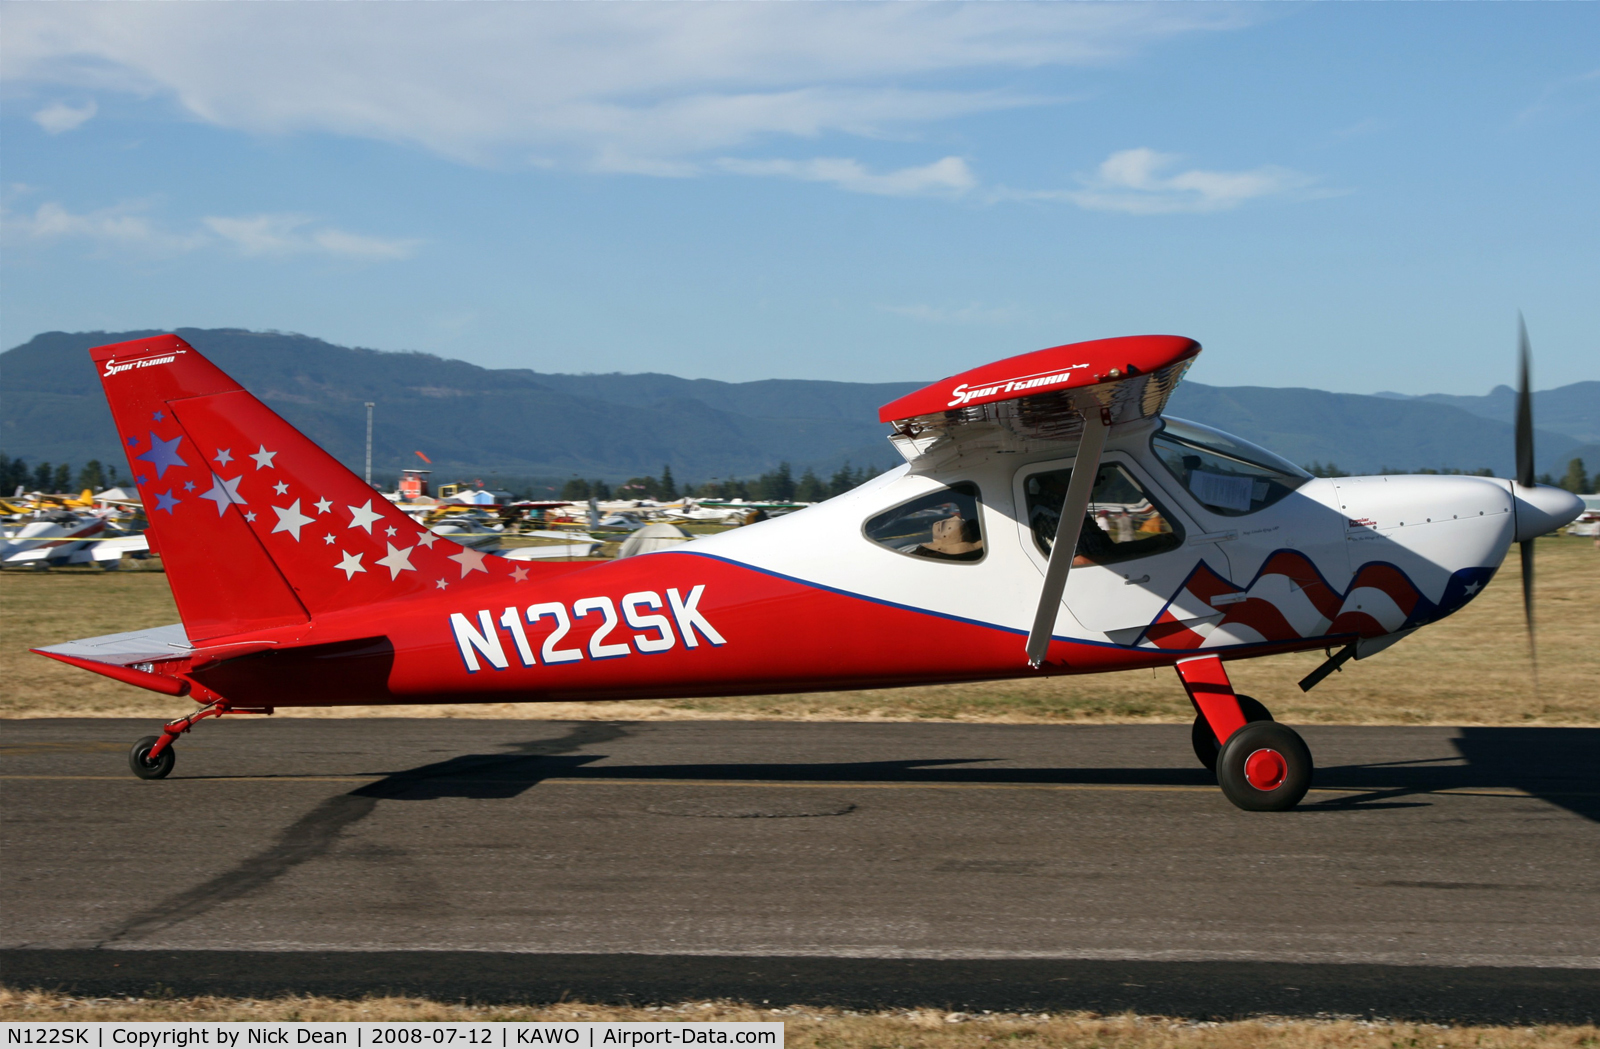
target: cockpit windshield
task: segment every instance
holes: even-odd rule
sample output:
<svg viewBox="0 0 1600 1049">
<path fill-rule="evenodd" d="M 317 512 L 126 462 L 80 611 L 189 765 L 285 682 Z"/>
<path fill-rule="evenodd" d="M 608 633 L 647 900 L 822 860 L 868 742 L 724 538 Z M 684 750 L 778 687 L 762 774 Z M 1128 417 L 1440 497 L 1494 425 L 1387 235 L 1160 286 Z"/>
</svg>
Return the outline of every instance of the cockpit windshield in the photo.
<svg viewBox="0 0 1600 1049">
<path fill-rule="evenodd" d="M 1214 512 L 1228 516 L 1239 516 L 1255 512 L 1280 500 L 1312 478 L 1309 473 L 1273 453 L 1208 426 L 1169 417 L 1152 438 L 1152 448 L 1160 460 L 1197 500 Z"/>
</svg>

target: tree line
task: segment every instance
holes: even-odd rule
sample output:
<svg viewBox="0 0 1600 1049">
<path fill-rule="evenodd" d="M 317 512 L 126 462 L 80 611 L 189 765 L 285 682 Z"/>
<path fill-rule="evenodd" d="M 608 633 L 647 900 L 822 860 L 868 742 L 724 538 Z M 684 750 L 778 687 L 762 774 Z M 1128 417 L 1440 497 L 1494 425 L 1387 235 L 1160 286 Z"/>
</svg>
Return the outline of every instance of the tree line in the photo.
<svg viewBox="0 0 1600 1049">
<path fill-rule="evenodd" d="M 115 465 L 103 466 L 99 460 L 90 460 L 75 473 L 69 463 L 52 464 L 46 460 L 31 467 L 20 457 L 14 459 L 0 451 L 0 495 L 11 496 L 19 490 L 61 494 L 80 492 L 84 489 L 99 491 L 121 484 Z"/>
<path fill-rule="evenodd" d="M 590 499 L 652 499 L 665 502 L 689 495 L 695 498 L 776 502 L 819 502 L 850 490 L 882 472 L 872 465 L 855 468 L 847 461 L 838 469 L 825 477 L 808 467 L 797 479 L 789 462 L 782 462 L 774 469 L 751 479 L 713 479 L 697 484 L 677 484 L 668 464 L 660 477 L 635 477 L 614 487 L 602 479 L 590 480 L 574 476 L 565 483 L 560 493 L 561 498 L 576 501 Z"/>
<path fill-rule="evenodd" d="M 1548 472 L 1536 477 L 1537 483 L 1560 487 L 1576 494 L 1593 493 L 1593 485 L 1600 481 L 1600 474 L 1592 478 L 1587 472 L 1583 458 L 1574 458 L 1569 461 L 1565 475 L 1558 480 Z M 1464 470 L 1457 468 L 1421 468 L 1413 470 L 1405 470 L 1384 466 L 1377 473 L 1385 475 L 1414 474 L 1423 475 L 1456 475 L 1494 477 L 1494 471 L 1486 467 L 1473 470 Z M 1326 464 L 1315 461 L 1302 467 L 1314 476 L 1334 478 L 1350 476 L 1349 472 L 1341 469 L 1332 462 Z"/>
</svg>

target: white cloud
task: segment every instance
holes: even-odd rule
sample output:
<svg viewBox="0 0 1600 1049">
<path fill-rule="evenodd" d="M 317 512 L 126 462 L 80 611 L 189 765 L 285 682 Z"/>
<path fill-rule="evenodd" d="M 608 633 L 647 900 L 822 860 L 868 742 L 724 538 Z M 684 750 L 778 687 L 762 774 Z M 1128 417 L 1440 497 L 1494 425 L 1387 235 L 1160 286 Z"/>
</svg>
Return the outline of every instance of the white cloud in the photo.
<svg viewBox="0 0 1600 1049">
<path fill-rule="evenodd" d="M 379 238 L 314 224 L 311 218 L 299 215 L 266 215 L 204 218 L 197 230 L 172 231 L 143 213 L 149 206 L 140 202 L 79 214 L 53 202 L 46 202 L 30 214 L 6 211 L 2 217 L 6 238 L 11 241 L 51 242 L 73 240 L 89 242 L 100 255 L 127 254 L 169 256 L 226 244 L 245 256 L 283 257 L 312 254 L 361 261 L 391 261 L 413 256 L 420 241 Z"/>
<path fill-rule="evenodd" d="M 395 240 L 350 233 L 332 228 L 307 228 L 313 222 L 308 216 L 289 214 L 264 214 L 246 217 L 205 217 L 202 224 L 245 256 L 284 257 L 298 255 L 315 254 L 369 261 L 383 261 L 409 258 L 414 255 L 419 242 L 412 240 Z"/>
<path fill-rule="evenodd" d="M 524 4 L 158 4 L 10 5 L 0 74 L 22 88 L 66 88 L 166 97 L 195 119 L 256 134 L 331 133 L 416 145 L 470 163 L 499 163 L 521 157 L 653 174 L 689 174 L 688 160 L 750 146 L 772 136 L 899 135 L 960 115 L 1040 102 L 1007 86 L 1019 71 L 1054 66 L 1110 64 L 1173 36 L 1240 26 L 1258 16 L 1233 5 L 1019 4 Z"/>
<path fill-rule="evenodd" d="M 141 204 L 127 205 L 85 213 L 74 213 L 53 202 L 41 203 L 32 215 L 6 213 L 2 219 L 7 238 L 37 241 L 86 240 L 105 252 L 117 251 L 149 255 L 167 255 L 183 253 L 201 246 L 206 238 L 201 234 L 176 234 L 162 228 L 140 212 Z"/>
<path fill-rule="evenodd" d="M 48 133 L 54 135 L 75 129 L 94 117 L 98 111 L 97 103 L 92 98 L 79 107 L 60 101 L 51 102 L 33 114 L 33 120 Z"/>
<path fill-rule="evenodd" d="M 1304 194 L 1312 188 L 1312 178 L 1282 167 L 1266 166 L 1239 172 L 1222 172 L 1193 169 L 1172 174 L 1163 174 L 1181 158 L 1142 147 L 1111 154 L 1099 167 L 1094 177 L 1084 179 L 1083 189 L 1003 193 L 1005 197 L 1067 201 L 1089 210 L 1119 212 L 1139 215 L 1212 212 L 1232 209 L 1246 202 L 1269 197 Z"/>
<path fill-rule="evenodd" d="M 977 179 L 962 158 L 950 156 L 925 166 L 905 168 L 883 174 L 873 174 L 853 159 L 819 158 L 804 161 L 782 160 L 744 160 L 724 158 L 718 162 L 718 167 L 733 174 L 788 177 L 806 181 L 829 183 L 849 191 L 888 196 L 959 196 L 977 187 Z"/>
</svg>

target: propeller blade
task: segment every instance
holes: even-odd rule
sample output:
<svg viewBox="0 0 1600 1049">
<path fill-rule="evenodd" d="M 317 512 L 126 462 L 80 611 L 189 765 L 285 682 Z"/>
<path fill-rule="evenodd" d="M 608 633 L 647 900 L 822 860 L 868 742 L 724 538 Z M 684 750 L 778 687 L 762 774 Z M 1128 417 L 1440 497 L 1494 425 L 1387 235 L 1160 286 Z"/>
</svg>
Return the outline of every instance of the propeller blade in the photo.
<svg viewBox="0 0 1600 1049">
<path fill-rule="evenodd" d="M 1535 485 L 1534 446 L 1530 379 L 1530 344 L 1524 320 L 1519 310 L 1519 386 L 1517 397 L 1515 428 L 1516 480 L 1520 484 L 1529 487 Z"/>
<path fill-rule="evenodd" d="M 1084 429 L 1063 504 L 1034 621 L 1027 640 L 1026 651 L 1030 666 L 1039 667 L 1048 649 L 1058 610 L 1092 493 L 1109 428 L 1101 413 L 1091 409 L 1084 411 Z"/>
<path fill-rule="evenodd" d="M 1518 318 L 1519 340 L 1519 380 L 1515 421 L 1516 483 L 1525 487 L 1534 487 L 1535 479 L 1530 369 L 1531 347 L 1524 319 L 1519 310 Z M 1520 554 L 1524 608 L 1532 664 L 1536 675 L 1537 669 L 1534 609 L 1534 538 L 1520 542 Z"/>
</svg>

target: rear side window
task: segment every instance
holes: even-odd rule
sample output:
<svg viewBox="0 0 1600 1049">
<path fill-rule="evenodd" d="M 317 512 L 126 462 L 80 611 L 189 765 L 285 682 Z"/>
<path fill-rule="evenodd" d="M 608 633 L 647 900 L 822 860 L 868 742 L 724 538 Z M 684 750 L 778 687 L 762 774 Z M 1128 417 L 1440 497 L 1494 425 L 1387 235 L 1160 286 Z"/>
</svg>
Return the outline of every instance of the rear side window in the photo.
<svg viewBox="0 0 1600 1049">
<path fill-rule="evenodd" d="M 1197 500 L 1214 512 L 1226 516 L 1240 516 L 1255 512 L 1280 500 L 1310 479 L 1310 474 L 1266 450 L 1220 431 L 1180 420 L 1168 419 L 1162 429 L 1152 437 L 1152 449 L 1160 460 Z"/>
<path fill-rule="evenodd" d="M 940 561 L 977 562 L 985 555 L 985 545 L 981 526 L 977 486 L 970 483 L 959 483 L 921 496 L 870 518 L 864 525 L 864 534 L 872 541 L 902 554 Z"/>
<path fill-rule="evenodd" d="M 1111 564 L 1176 549 L 1184 541 L 1181 527 L 1153 501 L 1140 483 L 1121 464 L 1101 463 L 1074 558 L 1074 564 Z M 1038 549 L 1048 556 L 1058 530 L 1060 514 L 1072 473 L 1070 468 L 1032 474 L 1024 483 L 1029 526 Z"/>
</svg>

